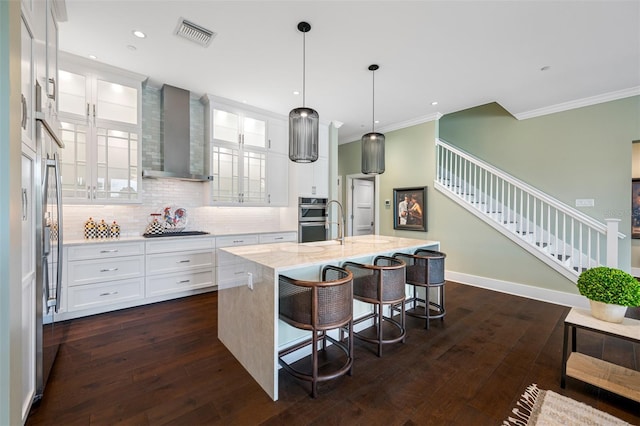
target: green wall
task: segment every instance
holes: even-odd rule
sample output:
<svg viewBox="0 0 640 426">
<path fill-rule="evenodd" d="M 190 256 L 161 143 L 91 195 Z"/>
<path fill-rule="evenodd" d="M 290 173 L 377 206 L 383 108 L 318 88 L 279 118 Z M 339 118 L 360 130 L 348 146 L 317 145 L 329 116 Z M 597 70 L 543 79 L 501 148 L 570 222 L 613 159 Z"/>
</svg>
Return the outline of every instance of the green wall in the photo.
<svg viewBox="0 0 640 426">
<path fill-rule="evenodd" d="M 621 242 L 620 267 L 627 270 L 630 266 L 630 234 L 631 142 L 639 139 L 640 96 L 524 120 L 517 120 L 497 104 L 489 104 L 447 115 L 440 120 L 386 133 L 386 171 L 380 178 L 380 234 L 437 240 L 441 242 L 441 249 L 447 253 L 447 271 L 577 294 L 574 284 L 485 223 L 433 189 L 434 171 L 434 139 L 439 137 L 488 162 L 560 200 L 573 206 L 576 198 L 593 198 L 596 206 L 579 209 L 601 222 L 606 217 L 621 218 L 620 230 L 629 236 Z M 393 231 L 392 208 L 385 208 L 383 199 L 392 199 L 393 187 L 429 185 L 427 215 L 429 232 Z M 360 173 L 360 141 L 339 146 L 339 175 Z"/>
<path fill-rule="evenodd" d="M 393 229 L 393 206 L 384 207 L 384 199 L 393 200 L 393 188 L 428 186 L 427 197 L 427 225 L 431 228 L 431 205 L 430 200 L 434 193 L 432 186 L 434 178 L 434 164 L 435 160 L 434 151 L 437 122 L 429 122 L 396 131 L 385 133 L 385 172 L 380 177 L 380 200 L 377 200 L 380 214 L 380 234 L 400 236 L 421 239 L 433 239 L 428 232 L 401 231 Z M 344 178 L 348 175 L 361 173 L 361 146 L 360 141 L 339 145 L 338 150 L 338 174 Z M 342 193 L 343 201 L 347 193 Z"/>
</svg>

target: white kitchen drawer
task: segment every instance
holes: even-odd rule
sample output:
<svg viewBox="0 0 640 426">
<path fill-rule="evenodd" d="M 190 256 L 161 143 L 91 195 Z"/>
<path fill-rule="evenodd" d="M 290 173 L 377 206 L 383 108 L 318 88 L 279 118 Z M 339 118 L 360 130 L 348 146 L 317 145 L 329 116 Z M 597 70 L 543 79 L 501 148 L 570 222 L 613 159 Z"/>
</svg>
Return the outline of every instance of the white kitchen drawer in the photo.
<svg viewBox="0 0 640 426">
<path fill-rule="evenodd" d="M 228 236 L 216 237 L 216 248 L 228 247 L 259 244 L 259 236 L 255 234 L 247 234 L 245 235 L 236 235 Z"/>
<path fill-rule="evenodd" d="M 79 286 L 69 287 L 68 292 L 68 311 L 74 311 L 88 309 L 100 306 L 140 299 L 144 299 L 144 277 L 134 279 L 113 281 L 105 283 L 93 284 Z"/>
<path fill-rule="evenodd" d="M 215 284 L 213 270 L 208 270 L 204 271 L 184 272 L 179 273 L 167 274 L 156 276 L 150 276 L 146 278 L 146 297 L 156 296 L 171 293 L 202 288 L 210 287 Z"/>
<path fill-rule="evenodd" d="M 297 232 L 283 232 L 279 233 L 259 234 L 259 243 L 262 244 L 274 243 L 285 242 L 297 242 Z"/>
<path fill-rule="evenodd" d="M 97 259 L 67 262 L 68 274 L 68 286 L 70 287 L 98 282 L 132 278 L 143 277 L 144 273 L 144 256 L 129 256 L 131 257 L 117 258 Z"/>
<path fill-rule="evenodd" d="M 215 247 L 215 239 L 211 237 L 206 238 L 202 237 L 184 237 L 182 238 L 173 238 L 166 240 L 160 240 L 146 241 L 146 253 L 149 254 L 156 253 L 175 252 L 193 250 L 209 250 L 213 251 Z"/>
<path fill-rule="evenodd" d="M 228 263 L 217 268 L 216 269 L 217 276 L 216 280 L 219 289 L 223 289 L 228 288 L 246 285 L 248 284 L 248 275 L 251 274 L 256 277 L 256 264 L 251 262 L 245 262 L 233 263 Z"/>
<path fill-rule="evenodd" d="M 162 253 L 147 255 L 146 266 L 146 275 L 154 275 L 174 272 L 185 271 L 204 268 L 208 268 L 213 269 L 214 265 L 214 255 L 213 251 L 207 251 L 205 252 L 182 252 Z"/>
<path fill-rule="evenodd" d="M 106 258 L 121 256 L 125 256 L 144 255 L 144 242 L 140 241 L 141 242 L 114 242 L 101 244 L 89 243 L 71 246 L 67 247 L 67 260 L 71 261 L 80 260 Z"/>
</svg>

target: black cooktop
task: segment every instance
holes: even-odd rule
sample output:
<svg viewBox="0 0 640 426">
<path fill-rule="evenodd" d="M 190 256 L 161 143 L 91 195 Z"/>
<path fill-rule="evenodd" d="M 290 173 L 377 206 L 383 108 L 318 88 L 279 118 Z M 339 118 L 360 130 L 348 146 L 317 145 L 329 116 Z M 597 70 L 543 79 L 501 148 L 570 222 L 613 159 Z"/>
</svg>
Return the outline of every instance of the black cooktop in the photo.
<svg viewBox="0 0 640 426">
<path fill-rule="evenodd" d="M 209 232 L 201 231 L 181 231 L 179 232 L 173 232 L 158 234 L 142 234 L 143 237 L 147 238 L 168 237 L 191 236 L 202 235 L 206 235 L 210 234 Z"/>
</svg>

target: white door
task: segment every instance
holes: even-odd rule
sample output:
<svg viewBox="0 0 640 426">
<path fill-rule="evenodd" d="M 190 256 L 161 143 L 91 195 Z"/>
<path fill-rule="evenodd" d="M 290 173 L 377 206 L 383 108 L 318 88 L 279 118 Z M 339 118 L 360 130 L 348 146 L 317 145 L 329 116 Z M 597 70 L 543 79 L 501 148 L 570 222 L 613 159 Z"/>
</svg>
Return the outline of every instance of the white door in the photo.
<svg viewBox="0 0 640 426">
<path fill-rule="evenodd" d="M 33 153 L 23 153 L 22 158 L 22 282 L 22 356 L 23 363 L 21 400 L 22 406 L 22 422 L 26 421 L 35 394 L 36 380 L 35 372 L 36 368 L 36 294 L 35 226 L 34 181 L 34 166 Z"/>
<path fill-rule="evenodd" d="M 352 227 L 354 236 L 361 235 L 368 235 L 374 233 L 374 183 L 372 180 L 360 179 L 353 179 L 352 205 L 353 207 Z"/>
</svg>

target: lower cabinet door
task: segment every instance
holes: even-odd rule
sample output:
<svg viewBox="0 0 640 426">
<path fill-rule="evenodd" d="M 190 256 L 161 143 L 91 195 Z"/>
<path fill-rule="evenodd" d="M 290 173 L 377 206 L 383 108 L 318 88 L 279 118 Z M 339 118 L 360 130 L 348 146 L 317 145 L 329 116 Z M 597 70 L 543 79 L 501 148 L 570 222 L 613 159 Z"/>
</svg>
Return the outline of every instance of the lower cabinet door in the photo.
<svg viewBox="0 0 640 426">
<path fill-rule="evenodd" d="M 146 295 L 147 297 L 179 292 L 214 286 L 214 278 L 213 269 L 201 271 L 193 271 L 161 275 L 147 276 L 146 281 Z"/>
<path fill-rule="evenodd" d="M 144 278 L 136 278 L 134 279 L 113 281 L 94 284 L 75 286 L 68 287 L 68 311 L 74 311 L 93 308 L 101 306 L 140 299 L 144 298 Z"/>
</svg>

